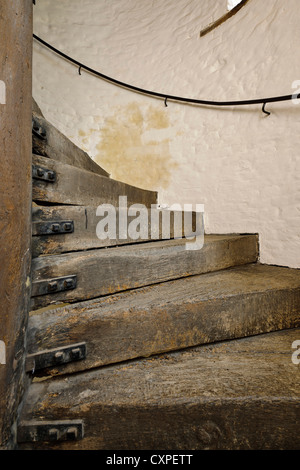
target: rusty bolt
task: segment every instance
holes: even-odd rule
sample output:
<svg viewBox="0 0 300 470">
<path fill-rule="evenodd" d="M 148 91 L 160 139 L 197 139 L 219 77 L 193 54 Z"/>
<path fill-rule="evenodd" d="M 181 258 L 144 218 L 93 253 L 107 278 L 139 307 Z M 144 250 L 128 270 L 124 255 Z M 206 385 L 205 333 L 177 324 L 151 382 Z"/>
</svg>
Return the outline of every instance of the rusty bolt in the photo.
<svg viewBox="0 0 300 470">
<path fill-rule="evenodd" d="M 65 280 L 64 283 L 64 287 L 67 289 L 71 289 L 74 285 L 73 280 L 72 278 L 69 278 Z"/>
<path fill-rule="evenodd" d="M 72 224 L 70 223 L 65 223 L 64 226 L 64 230 L 67 231 L 71 231 L 72 227 Z"/>
<path fill-rule="evenodd" d="M 60 225 L 56 223 L 54 224 L 52 224 L 51 229 L 53 232 L 58 232 L 60 229 Z"/>
<path fill-rule="evenodd" d="M 76 427 L 71 427 L 67 429 L 67 439 L 72 440 L 76 440 L 78 436 L 78 431 Z"/>
<path fill-rule="evenodd" d="M 48 285 L 48 290 L 49 292 L 53 292 L 57 290 L 58 286 L 58 283 L 55 281 L 51 281 L 53 282 L 49 282 Z"/>
<path fill-rule="evenodd" d="M 56 352 L 54 357 L 56 362 L 62 362 L 64 358 L 64 353 L 61 351 L 57 351 L 59 352 Z"/>
<path fill-rule="evenodd" d="M 50 428 L 48 433 L 50 440 L 58 440 L 59 438 L 59 433 L 58 429 L 54 428 Z"/>
<path fill-rule="evenodd" d="M 73 360 L 80 359 L 80 348 L 75 348 L 71 350 L 71 356 Z"/>
<path fill-rule="evenodd" d="M 44 170 L 42 168 L 38 168 L 37 171 L 37 175 L 40 177 L 44 176 Z"/>
</svg>

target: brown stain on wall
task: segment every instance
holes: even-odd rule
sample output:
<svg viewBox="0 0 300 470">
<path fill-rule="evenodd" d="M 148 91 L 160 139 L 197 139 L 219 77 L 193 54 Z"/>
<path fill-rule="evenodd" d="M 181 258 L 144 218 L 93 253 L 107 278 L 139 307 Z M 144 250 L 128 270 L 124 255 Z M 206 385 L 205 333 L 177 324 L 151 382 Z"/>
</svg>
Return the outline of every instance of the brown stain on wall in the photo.
<svg viewBox="0 0 300 470">
<path fill-rule="evenodd" d="M 79 132 L 78 133 L 81 140 L 81 148 L 86 151 L 87 151 L 87 148 L 89 137 L 83 130 L 79 130 Z M 90 131 L 89 134 L 91 133 Z"/>
<path fill-rule="evenodd" d="M 179 165 L 172 161 L 169 145 L 171 139 L 166 137 L 166 131 L 170 126 L 169 117 L 165 108 L 160 109 L 154 106 L 150 106 L 144 111 L 135 103 L 131 103 L 126 106 L 118 107 L 111 116 L 107 117 L 100 131 L 100 140 L 96 147 L 98 152 L 94 160 L 105 168 L 113 178 L 144 189 L 155 190 L 159 187 L 167 188 L 170 182 L 172 170 Z M 85 139 L 89 136 L 80 130 L 80 137 Z M 156 138 L 160 130 L 164 130 L 161 139 Z M 155 138 L 151 138 L 151 130 L 155 131 Z"/>
<path fill-rule="evenodd" d="M 157 107 L 150 106 L 147 115 L 147 119 L 146 124 L 148 129 L 161 129 L 168 128 L 170 124 L 169 121 L 169 117 L 166 110 L 162 110 L 157 108 Z"/>
</svg>

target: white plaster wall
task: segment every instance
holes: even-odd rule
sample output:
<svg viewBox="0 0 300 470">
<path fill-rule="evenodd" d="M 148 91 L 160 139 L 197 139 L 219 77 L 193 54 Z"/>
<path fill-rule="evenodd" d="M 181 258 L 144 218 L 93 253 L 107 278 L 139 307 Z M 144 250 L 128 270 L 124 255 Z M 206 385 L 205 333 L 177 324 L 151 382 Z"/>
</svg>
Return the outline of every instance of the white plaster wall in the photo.
<svg viewBox="0 0 300 470">
<path fill-rule="evenodd" d="M 159 191 L 160 203 L 204 204 L 206 233 L 259 233 L 262 263 L 300 267 L 299 208 L 300 165 L 299 160 L 300 104 L 278 103 L 266 105 L 272 116 L 263 115 L 260 106 L 228 109 L 200 107 L 168 102 L 168 107 L 160 100 L 136 94 L 103 81 L 84 72 L 79 76 L 77 69 L 35 42 L 34 50 L 33 95 L 47 118 L 87 152 L 114 177 L 135 185 Z M 147 89 L 164 93 L 202 99 L 227 100 L 258 98 L 293 93 L 292 83 L 300 79 L 299 63 L 300 57 L 299 0 L 252 0 L 236 15 L 204 37 L 199 37 L 200 30 L 226 12 L 227 0 L 82 0 L 39 0 L 34 8 L 34 33 L 85 64 L 119 80 Z"/>
</svg>

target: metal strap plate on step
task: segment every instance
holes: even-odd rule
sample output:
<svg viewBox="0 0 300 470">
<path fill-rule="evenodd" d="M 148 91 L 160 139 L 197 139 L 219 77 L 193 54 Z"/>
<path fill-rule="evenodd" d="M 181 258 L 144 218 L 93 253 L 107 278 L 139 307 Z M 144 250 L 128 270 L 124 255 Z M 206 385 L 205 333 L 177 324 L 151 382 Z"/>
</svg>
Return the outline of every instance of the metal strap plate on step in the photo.
<svg viewBox="0 0 300 470">
<path fill-rule="evenodd" d="M 34 281 L 32 284 L 32 294 L 31 292 L 32 297 L 36 296 L 43 295 L 60 292 L 68 290 L 75 289 L 77 284 L 77 275 L 70 275 L 62 277 L 49 279 L 38 281 Z"/>
<path fill-rule="evenodd" d="M 34 373 L 34 371 L 46 368 L 65 364 L 71 362 L 80 360 L 86 357 L 86 342 L 78 343 L 48 350 L 44 350 L 36 353 L 27 355 L 25 368 L 26 372 L 30 372 Z"/>
<path fill-rule="evenodd" d="M 53 235 L 58 234 L 73 233 L 74 231 L 74 223 L 71 219 L 66 221 L 61 221 L 33 222 L 32 227 L 32 234 L 35 235 Z"/>
<path fill-rule="evenodd" d="M 37 120 L 33 118 L 32 121 L 32 133 L 36 136 L 44 140 L 46 139 L 47 134 L 45 128 L 42 126 L 41 126 Z"/>
<path fill-rule="evenodd" d="M 37 179 L 45 181 L 54 183 L 56 180 L 56 172 L 52 170 L 35 165 L 32 165 L 32 177 L 35 179 Z"/>
<path fill-rule="evenodd" d="M 83 420 L 65 420 L 43 421 L 31 420 L 21 422 L 18 427 L 17 438 L 18 443 L 25 442 L 66 441 L 74 441 L 82 439 L 84 436 Z"/>
</svg>

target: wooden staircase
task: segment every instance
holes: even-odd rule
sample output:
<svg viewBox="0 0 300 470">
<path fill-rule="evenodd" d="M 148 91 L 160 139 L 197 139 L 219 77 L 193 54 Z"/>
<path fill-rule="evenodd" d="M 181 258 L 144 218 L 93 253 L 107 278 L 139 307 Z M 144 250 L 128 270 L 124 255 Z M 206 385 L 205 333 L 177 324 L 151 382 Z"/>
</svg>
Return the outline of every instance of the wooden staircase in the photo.
<svg viewBox="0 0 300 470">
<path fill-rule="evenodd" d="M 139 203 L 150 209 L 157 201 L 157 193 L 140 189 L 114 180 L 84 152 L 72 143 L 35 110 L 33 134 L 32 301 L 27 338 L 27 388 L 19 420 L 18 445 L 20 449 L 103 449 L 107 450 L 190 449 L 295 449 L 300 447 L 299 428 L 300 421 L 299 368 L 292 360 L 293 346 L 300 338 L 300 270 L 259 264 L 258 234 L 205 235 L 202 250 L 184 250 L 185 239 L 175 238 L 173 212 L 171 220 L 171 239 L 165 239 L 161 227 L 161 210 L 156 223 L 149 224 L 148 236 L 139 240 L 131 239 L 101 240 L 96 236 L 97 206 L 103 203 L 117 205 L 119 196 L 127 196 L 128 205 Z M 150 229 L 157 234 L 155 241 L 149 239 Z"/>
</svg>

